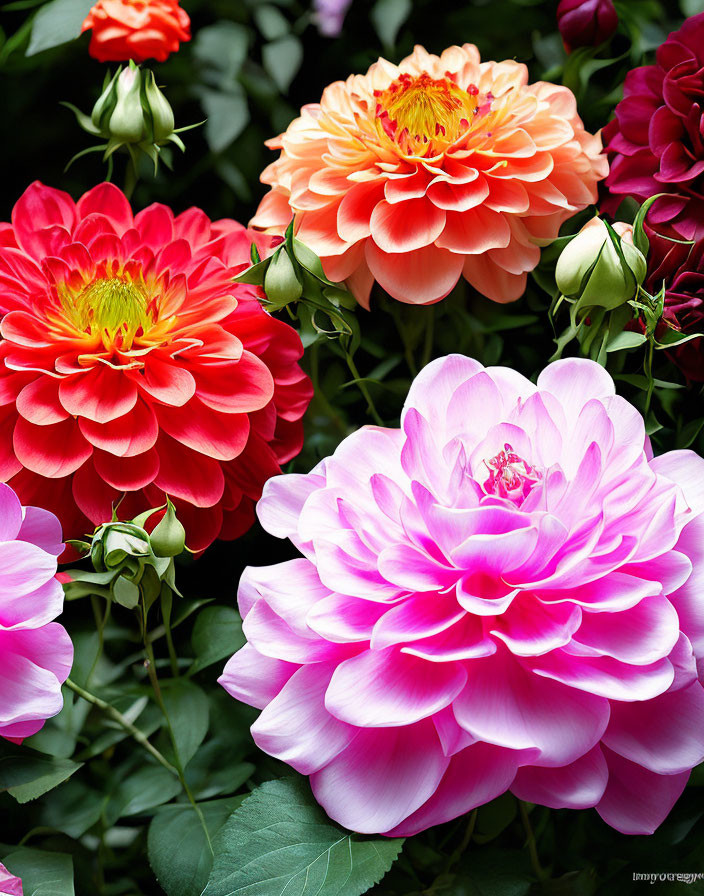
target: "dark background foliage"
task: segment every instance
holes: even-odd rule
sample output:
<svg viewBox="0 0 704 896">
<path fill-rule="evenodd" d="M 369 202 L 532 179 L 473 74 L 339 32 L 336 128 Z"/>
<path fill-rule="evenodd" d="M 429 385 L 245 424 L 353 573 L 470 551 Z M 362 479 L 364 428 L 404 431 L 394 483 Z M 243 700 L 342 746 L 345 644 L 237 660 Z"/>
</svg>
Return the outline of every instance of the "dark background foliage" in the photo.
<svg viewBox="0 0 704 896">
<path fill-rule="evenodd" d="M 529 66 L 531 77 L 565 82 L 575 91 L 586 126 L 594 131 L 606 123 L 619 97 L 625 71 L 642 62 L 684 16 L 704 10 L 702 0 L 623 0 L 618 6 L 621 28 L 608 44 L 566 55 L 556 28 L 556 3 L 537 0 L 354 0 L 339 39 L 320 37 L 303 0 L 186 0 L 195 39 L 155 69 L 180 126 L 208 119 L 206 125 L 186 134 L 187 154 L 173 154 L 173 173 L 163 166 L 155 179 L 146 171 L 133 196 L 135 208 L 162 200 L 178 211 L 197 204 L 212 216 L 248 220 L 263 192 L 258 175 L 273 156 L 262 142 L 285 128 L 303 102 L 317 101 L 325 84 L 366 69 L 380 54 L 397 61 L 419 41 L 435 53 L 454 43 L 476 42 L 484 58 L 516 58 Z M 652 838 L 621 836 L 601 822 L 595 812 L 554 812 L 537 807 L 530 814 L 539 857 L 549 879 L 538 884 L 516 801 L 509 795 L 479 810 L 470 831 L 464 818 L 407 841 L 401 857 L 374 892 L 381 894 L 423 893 L 434 896 L 520 896 L 529 892 L 559 894 L 635 894 L 650 885 L 632 881 L 633 872 L 704 872 L 704 775 L 699 768 L 671 817 Z M 0 840 L 8 853 L 17 843 L 73 856 L 78 894 L 159 894 L 154 871 L 163 879 L 164 856 L 147 861 L 147 827 L 160 806 L 179 796 L 173 781 L 121 732 L 85 704 L 72 701 L 29 745 L 53 758 L 47 774 L 72 776 L 45 796 L 18 805 L 9 794 L 0 794 Z M 184 598 L 173 605 L 175 649 L 194 691 L 173 689 L 177 717 L 187 729 L 201 720 L 200 750 L 190 762 L 187 777 L 197 800 L 219 801 L 210 807 L 220 824 L 251 786 L 289 772 L 255 750 L 247 729 L 255 713 L 234 703 L 214 683 L 226 657 L 242 643 L 234 613 L 236 584 L 244 565 L 270 563 L 292 556 L 291 549 L 256 528 L 232 544 L 216 544 L 202 557 L 177 561 L 177 579 Z M 509 307 L 495 306 L 461 284 L 449 298 L 433 308 L 409 308 L 375 295 L 371 312 L 357 311 L 363 340 L 353 359 L 380 417 L 395 426 L 412 375 L 431 358 L 458 351 L 534 375 L 554 352 L 554 332 L 548 319 L 555 254 L 548 251 L 523 300 Z M 88 37 L 25 57 L 36 0 L 19 0 L 0 9 L 0 108 L 4 136 L 0 144 L 0 219 L 7 220 L 19 195 L 34 178 L 78 195 L 105 177 L 98 155 L 85 157 L 64 173 L 67 160 L 90 143 L 60 100 L 89 111 L 98 95 L 106 67 L 88 57 Z M 80 600 L 67 605 L 65 621 L 75 640 L 78 660 L 71 676 L 112 702 L 165 750 L 169 747 L 150 693 L 132 613 L 118 605 L 108 620 L 99 601 Z M 291 468 L 306 471 L 349 432 L 370 420 L 367 402 L 338 342 L 322 340 L 309 347 L 305 362 L 316 384 L 304 451 Z M 701 399 L 661 356 L 656 371 L 660 380 L 647 418 L 658 449 L 701 445 Z M 614 363 L 624 393 L 644 409 L 642 352 L 636 351 Z M 174 817 L 156 816 L 184 834 L 172 857 L 200 842 L 182 803 L 175 803 Z M 158 610 L 152 610 L 159 675 L 170 678 Z M 653 892 L 704 893 L 702 883 L 656 883 Z M 70 760 L 89 761 L 79 769 L 55 765 Z M 63 896 L 71 891 L 58 887 L 37 894 Z M 0 769 L 14 754 L 3 746 Z M 119 185 L 125 173 L 118 164 L 114 178 Z"/>
</svg>

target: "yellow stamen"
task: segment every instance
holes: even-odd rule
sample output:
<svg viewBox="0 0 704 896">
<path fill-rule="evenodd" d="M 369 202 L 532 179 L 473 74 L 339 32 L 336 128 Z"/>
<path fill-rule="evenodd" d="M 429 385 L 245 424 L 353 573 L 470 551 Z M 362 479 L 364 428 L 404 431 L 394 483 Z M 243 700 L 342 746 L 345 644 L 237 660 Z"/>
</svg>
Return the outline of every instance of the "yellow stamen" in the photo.
<svg viewBox="0 0 704 896">
<path fill-rule="evenodd" d="M 130 349 L 138 331 L 146 332 L 153 322 L 148 312 L 146 295 L 144 290 L 130 280 L 118 278 L 95 280 L 85 287 L 78 295 L 64 298 L 63 303 L 71 319 L 77 328 L 92 335 L 99 335 L 110 344 L 119 341 L 121 348 Z"/>
<path fill-rule="evenodd" d="M 465 91 L 448 78 L 433 79 L 425 72 L 416 78 L 404 73 L 385 90 L 376 92 L 377 106 L 376 112 L 377 124 L 381 131 L 396 142 L 405 152 L 426 155 L 450 144 L 469 129 L 478 106 L 476 87 Z"/>
</svg>

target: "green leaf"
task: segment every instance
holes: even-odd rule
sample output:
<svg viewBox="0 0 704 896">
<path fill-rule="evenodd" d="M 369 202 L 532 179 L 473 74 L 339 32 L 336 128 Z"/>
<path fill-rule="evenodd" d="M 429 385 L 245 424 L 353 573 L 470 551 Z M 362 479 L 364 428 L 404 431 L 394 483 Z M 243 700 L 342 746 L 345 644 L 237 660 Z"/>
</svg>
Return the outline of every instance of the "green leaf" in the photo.
<svg viewBox="0 0 704 896">
<path fill-rule="evenodd" d="M 160 884 L 168 896 L 200 896 L 207 883 L 213 861 L 213 855 L 201 823 L 191 804 L 166 806 L 159 810 L 150 824 L 148 835 L 148 853 L 151 866 Z M 199 804 L 211 840 L 227 819 L 241 803 L 245 796 L 239 796 Z"/>
<path fill-rule="evenodd" d="M 30 56 L 73 40 L 80 35 L 83 22 L 94 4 L 94 0 L 52 0 L 38 11 L 33 22 L 31 36 L 26 55 Z"/>
<path fill-rule="evenodd" d="M 198 29 L 193 44 L 193 53 L 197 64 L 200 69 L 203 82 L 221 90 L 233 86 L 240 70 L 247 57 L 250 31 L 242 25 L 228 21 L 219 21 L 214 24 Z"/>
<path fill-rule="evenodd" d="M 645 334 L 632 331 L 622 331 L 610 340 L 605 348 L 608 353 L 637 347 L 645 343 L 647 338 Z"/>
<path fill-rule="evenodd" d="M 255 23 L 266 40 L 272 41 L 287 35 L 290 31 L 290 27 L 288 22 L 284 15 L 275 7 L 269 4 L 256 5 L 253 12 Z"/>
<path fill-rule="evenodd" d="M 399 30 L 410 14 L 412 7 L 411 0 L 377 0 L 370 14 L 371 21 L 383 45 L 387 47 L 394 47 Z"/>
<path fill-rule="evenodd" d="M 73 865 L 71 857 L 64 854 L 25 848 L 19 848 L 3 858 L 3 862 L 11 873 L 22 878 L 24 896 L 75 896 L 73 877 Z"/>
<path fill-rule="evenodd" d="M 131 581 L 120 575 L 115 582 L 113 589 L 113 593 L 115 601 L 122 606 L 128 609 L 133 609 L 138 605 L 140 594 L 138 586 Z"/>
<path fill-rule="evenodd" d="M 209 606 L 200 613 L 194 626 L 192 637 L 192 644 L 196 658 L 190 672 L 199 671 L 233 654 L 244 645 L 245 639 L 242 630 L 242 622 L 238 612 L 231 607 L 221 606 Z"/>
<path fill-rule="evenodd" d="M 77 777 L 69 781 L 53 794 L 50 800 L 43 801 L 41 809 L 41 824 L 61 832 L 75 839 L 79 838 L 98 822 L 101 816 L 103 807 L 106 801 L 106 795 L 89 787 Z"/>
<path fill-rule="evenodd" d="M 404 839 L 367 838 L 346 831 L 333 823 L 315 802 L 307 782 L 301 778 L 286 778 L 263 783 L 233 814 L 214 840 L 215 863 L 204 896 L 278 896 L 285 890 L 288 896 L 359 896 L 381 880 L 399 854 Z"/>
<path fill-rule="evenodd" d="M 266 44 L 262 50 L 262 59 L 265 69 L 282 93 L 286 93 L 293 79 L 299 70 L 303 59 L 303 50 L 300 40 L 292 34 Z"/>
<path fill-rule="evenodd" d="M 206 694 L 192 682 L 180 679 L 162 693 L 180 764 L 183 769 L 194 755 L 207 734 L 209 723 L 209 706 Z M 167 756 L 170 751 L 166 750 Z"/>
<path fill-rule="evenodd" d="M 168 802 L 181 792 L 181 782 L 163 766 L 148 763 L 127 774 L 114 793 L 105 816 L 110 825 L 120 817 L 140 814 Z"/>
<path fill-rule="evenodd" d="M 242 132 L 248 123 L 250 116 L 246 98 L 244 92 L 237 83 L 227 93 L 209 89 L 205 89 L 200 92 L 200 98 L 203 109 L 207 117 L 204 128 L 205 137 L 211 152 L 218 153 L 224 151 Z"/>
<path fill-rule="evenodd" d="M 517 802 L 511 793 L 507 793 L 480 807 L 478 811 L 474 835 L 474 839 L 479 843 L 486 843 L 497 837 L 515 818 L 517 814 Z"/>
<path fill-rule="evenodd" d="M 20 748 L 3 741 L 0 745 L 0 790 L 6 790 L 21 804 L 37 798 L 65 781 L 80 768 L 82 764 L 66 759 L 62 759 L 40 754 L 26 747 Z"/>
</svg>

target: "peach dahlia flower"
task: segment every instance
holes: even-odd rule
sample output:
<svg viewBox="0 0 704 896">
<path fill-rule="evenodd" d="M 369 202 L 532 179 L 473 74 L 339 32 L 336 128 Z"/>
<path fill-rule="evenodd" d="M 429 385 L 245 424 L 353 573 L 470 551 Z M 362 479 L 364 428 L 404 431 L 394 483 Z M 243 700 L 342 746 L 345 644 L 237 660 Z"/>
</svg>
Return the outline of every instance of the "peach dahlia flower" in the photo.
<svg viewBox="0 0 704 896">
<path fill-rule="evenodd" d="M 327 86 L 319 104 L 306 105 L 285 133 L 267 144 L 282 153 L 264 172 L 261 180 L 271 186 L 251 224 L 256 228 L 281 234 L 294 214 L 298 237 L 320 255 L 328 278 L 346 282 L 361 304 L 367 306 L 374 279 L 397 300 L 417 304 L 433 303 L 447 295 L 462 275 L 478 290 L 495 301 L 508 302 L 521 297 L 528 273 L 539 262 L 539 246 L 556 238 L 562 222 L 597 199 L 596 184 L 608 173 L 600 138 L 585 131 L 570 89 L 543 82 L 529 84 L 526 66 L 513 61 L 483 62 L 475 45 L 449 47 L 438 58 L 419 46 L 397 66 L 381 58 L 363 75 L 355 75 Z"/>
</svg>

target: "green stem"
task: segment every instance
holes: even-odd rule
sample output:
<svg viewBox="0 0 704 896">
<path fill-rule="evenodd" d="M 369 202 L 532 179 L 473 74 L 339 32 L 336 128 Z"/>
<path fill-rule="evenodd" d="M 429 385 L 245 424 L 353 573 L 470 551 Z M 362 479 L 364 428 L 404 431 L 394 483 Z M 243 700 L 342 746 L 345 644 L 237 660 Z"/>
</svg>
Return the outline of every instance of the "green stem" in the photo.
<svg viewBox="0 0 704 896">
<path fill-rule="evenodd" d="M 384 426 L 384 422 L 377 411 L 366 385 L 363 381 L 350 354 L 346 353 L 345 355 L 348 367 L 356 381 L 362 395 L 365 399 L 367 403 L 367 409 L 378 426 Z"/>
<path fill-rule="evenodd" d="M 311 346 L 310 354 L 311 370 L 311 378 L 314 389 L 314 400 L 324 411 L 343 438 L 347 436 L 348 432 L 347 428 L 343 420 L 327 398 L 319 382 L 319 343 L 316 343 Z"/>
<path fill-rule="evenodd" d="M 78 685 L 69 678 L 65 683 L 67 687 L 84 700 L 100 709 L 122 727 L 127 732 L 164 767 L 171 773 L 178 777 L 178 771 L 149 741 L 145 734 L 133 724 L 114 707 L 110 704 Z"/>
<path fill-rule="evenodd" d="M 469 845 L 473 835 L 477 818 L 478 810 L 474 809 L 470 814 L 462 840 L 456 849 L 452 852 L 447 861 L 444 873 L 448 873 L 455 864 L 461 857 Z"/>
<path fill-rule="evenodd" d="M 526 835 L 526 844 L 529 851 L 530 859 L 533 870 L 539 881 L 547 880 L 548 875 L 543 868 L 540 862 L 537 850 L 537 846 L 534 834 L 527 810 L 526 805 L 522 800 L 518 800 L 519 811 Z"/>
<path fill-rule="evenodd" d="M 650 409 L 654 386 L 654 382 L 652 374 L 652 370 L 654 350 L 654 335 L 651 335 L 649 339 L 645 366 L 646 372 L 646 376 L 648 380 L 648 387 L 646 399 L 644 417 L 647 417 Z"/>
<path fill-rule="evenodd" d="M 147 656 L 147 671 L 157 702 L 164 717 L 173 749 L 175 762 L 175 768 L 183 789 L 202 826 L 211 855 L 214 854 L 210 837 L 205 818 L 192 793 L 186 781 L 183 767 L 179 756 L 177 743 L 163 697 L 157 675 L 155 658 L 151 644 L 147 635 L 145 626 L 145 649 Z"/>
<path fill-rule="evenodd" d="M 176 679 L 179 675 L 179 670 L 178 659 L 173 640 L 170 621 L 171 621 L 171 613 L 169 609 L 168 616 L 163 610 L 164 605 L 162 602 L 162 613 L 164 620 L 164 625 L 168 652 L 169 654 L 170 664 L 172 675 Z"/>
<path fill-rule="evenodd" d="M 404 347 L 404 356 L 411 374 L 414 377 L 418 374 L 418 368 L 412 350 L 407 338 L 406 329 L 401 318 L 402 310 L 395 306 L 399 303 L 395 303 L 392 313 L 396 327 Z"/>
<path fill-rule="evenodd" d="M 89 685 L 96 667 L 102 655 L 104 644 L 104 633 L 111 611 L 111 597 L 106 600 L 105 612 L 101 615 L 99 609 L 99 603 L 98 599 L 95 595 L 91 595 L 91 603 L 97 627 L 99 640 L 97 651 L 90 669 L 86 677 L 86 685 Z"/>
<path fill-rule="evenodd" d="M 124 187 L 123 191 L 127 199 L 130 200 L 139 179 L 134 160 L 131 156 L 127 163 Z"/>
</svg>

